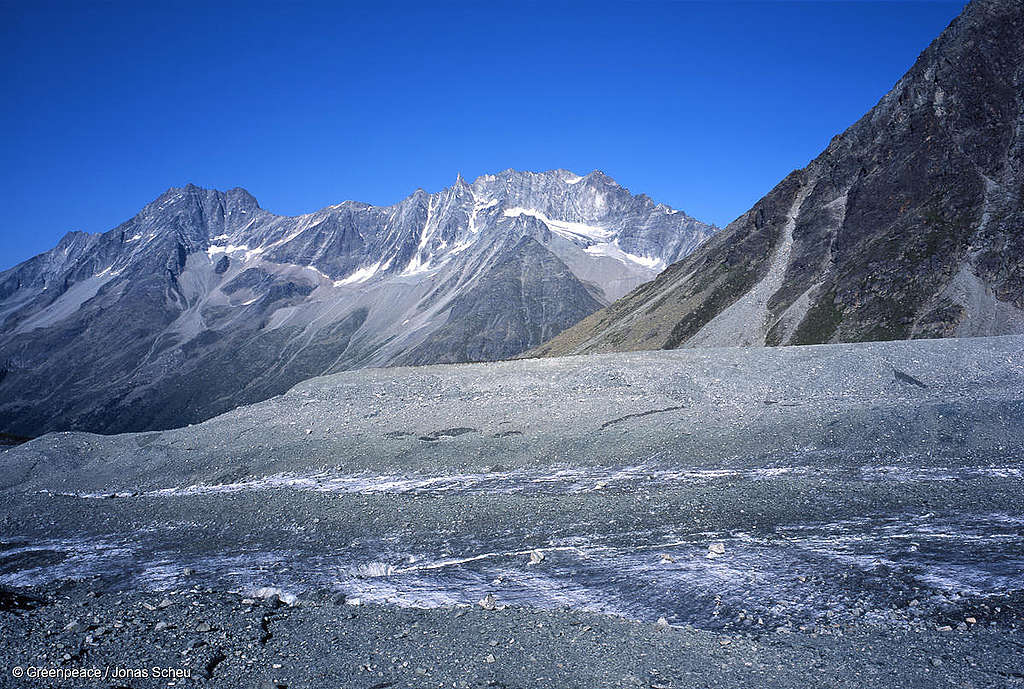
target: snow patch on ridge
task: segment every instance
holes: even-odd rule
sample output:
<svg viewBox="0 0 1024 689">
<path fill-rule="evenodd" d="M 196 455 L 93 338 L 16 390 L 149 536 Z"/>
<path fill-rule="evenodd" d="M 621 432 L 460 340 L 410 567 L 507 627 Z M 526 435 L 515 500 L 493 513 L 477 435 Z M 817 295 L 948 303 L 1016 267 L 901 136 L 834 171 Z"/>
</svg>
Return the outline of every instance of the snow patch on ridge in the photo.
<svg viewBox="0 0 1024 689">
<path fill-rule="evenodd" d="M 602 228 L 585 224 L 552 219 L 540 211 L 518 207 L 503 210 L 506 217 L 517 217 L 524 215 L 533 217 L 541 221 L 553 232 L 569 240 L 578 240 L 582 239 L 594 242 L 607 242 L 614 236 L 612 231 Z"/>
<path fill-rule="evenodd" d="M 586 253 L 593 256 L 605 256 L 619 261 L 626 264 L 635 264 L 656 272 L 661 272 L 665 267 L 665 261 L 657 257 L 649 257 L 632 254 L 621 249 L 616 242 L 610 242 L 591 245 L 585 248 Z"/>
<path fill-rule="evenodd" d="M 339 286 L 366 282 L 379 272 L 382 263 L 379 261 L 372 265 L 360 268 L 345 278 L 334 282 L 334 286 Z"/>
<path fill-rule="evenodd" d="M 422 261 L 419 253 L 417 252 L 412 259 L 406 268 L 401 274 L 403 276 L 409 276 L 416 275 L 427 272 L 431 269 L 429 257 L 426 262 Z"/>
<path fill-rule="evenodd" d="M 218 254 L 245 253 L 244 259 L 247 260 L 260 255 L 265 252 L 265 248 L 251 248 L 247 245 L 235 245 L 230 244 L 226 245 L 212 245 L 207 248 L 207 253 L 211 258 Z"/>
<path fill-rule="evenodd" d="M 486 210 L 495 206 L 499 203 L 497 199 L 492 199 L 484 201 L 477 200 L 474 193 L 474 206 L 471 213 L 469 221 L 468 229 L 471 234 L 477 234 L 480 230 L 477 224 L 477 216 L 480 211 Z"/>
</svg>

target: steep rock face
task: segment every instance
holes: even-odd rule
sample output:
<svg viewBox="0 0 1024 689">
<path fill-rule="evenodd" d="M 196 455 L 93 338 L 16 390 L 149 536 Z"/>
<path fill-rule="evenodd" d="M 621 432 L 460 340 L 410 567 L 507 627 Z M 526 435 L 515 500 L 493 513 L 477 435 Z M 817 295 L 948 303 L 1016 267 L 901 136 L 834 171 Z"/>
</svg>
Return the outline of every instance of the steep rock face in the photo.
<svg viewBox="0 0 1024 689">
<path fill-rule="evenodd" d="M 702 247 L 645 285 L 535 350 L 542 355 L 656 348 L 797 344 L 1024 333 L 1024 4 L 1007 0 L 975 0 L 921 56 L 890 93 L 805 168 L 791 174 L 751 209 Z"/>
<path fill-rule="evenodd" d="M 506 359 L 525 351 L 532 343 L 543 342 L 599 308 L 601 304 L 560 260 L 531 237 L 524 237 L 501 256 L 480 278 L 476 288 L 453 299 L 448 321 L 412 350 L 397 360 L 404 364 L 444 363 Z"/>
<path fill-rule="evenodd" d="M 679 212 L 629 192 L 598 171 L 581 177 L 563 170 L 536 174 L 509 170 L 429 194 L 420 190 L 392 207 L 377 207 L 349 201 L 303 216 L 283 217 L 267 212 L 242 188 L 223 192 L 191 186 L 167 191 L 132 219 L 104 234 L 71 233 L 50 251 L 0 274 L 0 430 L 26 436 L 62 429 L 116 432 L 179 426 L 279 394 L 305 378 L 345 369 L 401 363 L 459 362 L 510 357 L 540 343 L 646 280 L 699 245 L 714 229 Z"/>
</svg>

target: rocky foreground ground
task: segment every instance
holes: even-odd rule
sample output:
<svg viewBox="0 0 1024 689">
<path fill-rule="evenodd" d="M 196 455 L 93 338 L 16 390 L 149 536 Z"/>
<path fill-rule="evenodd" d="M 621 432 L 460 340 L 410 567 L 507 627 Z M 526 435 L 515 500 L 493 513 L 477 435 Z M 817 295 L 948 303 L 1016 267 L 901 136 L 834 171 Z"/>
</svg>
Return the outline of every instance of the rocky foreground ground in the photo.
<svg viewBox="0 0 1024 689">
<path fill-rule="evenodd" d="M 155 593 L 134 592 L 104 593 L 101 581 L 39 589 L 19 599 L 5 598 L 0 620 L 0 653 L 8 665 L 0 686 L 83 686 L 138 687 L 158 686 L 277 687 L 725 687 L 1010 687 L 1024 683 L 1024 641 L 1021 600 L 976 603 L 911 629 L 899 624 L 854 625 L 822 633 L 757 631 L 720 633 L 641 622 L 578 611 L 511 608 L 488 610 L 475 606 L 415 610 L 386 606 L 352 606 L 333 592 L 313 593 L 289 607 L 275 598 L 250 597 L 198 587 Z M 46 680 L 14 679 L 15 662 L 26 672 L 31 667 L 90 670 L 106 673 L 106 679 Z M 149 674 L 145 679 L 131 678 L 141 669 Z"/>
<path fill-rule="evenodd" d="M 109 437 L 55 433 L 0 452 L 0 686 L 449 687 L 862 687 L 1008 687 L 1024 685 L 1024 339 L 1012 337 L 748 351 L 668 352 L 350 373 L 309 381 L 280 397 L 183 430 Z M 102 672 L 105 678 L 15 677 L 32 672 Z"/>
</svg>

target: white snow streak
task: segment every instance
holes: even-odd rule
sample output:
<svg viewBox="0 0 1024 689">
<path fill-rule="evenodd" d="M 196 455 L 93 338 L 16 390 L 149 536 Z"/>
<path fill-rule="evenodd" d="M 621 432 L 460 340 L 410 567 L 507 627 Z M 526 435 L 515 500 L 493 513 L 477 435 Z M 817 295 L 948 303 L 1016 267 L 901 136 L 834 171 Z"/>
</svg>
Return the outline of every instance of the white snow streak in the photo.
<svg viewBox="0 0 1024 689">
<path fill-rule="evenodd" d="M 212 246 L 208 247 L 207 252 L 210 257 L 219 254 L 225 254 L 244 253 L 246 261 L 265 252 L 265 248 L 251 248 L 246 245 L 235 245 L 229 244 L 220 246 Z"/>
<path fill-rule="evenodd" d="M 591 245 L 585 249 L 586 253 L 593 256 L 605 256 L 619 261 L 626 264 L 632 263 L 657 272 L 662 271 L 665 267 L 665 262 L 661 258 L 655 257 L 649 257 L 632 254 L 621 249 L 615 241 L 611 243 L 603 243 Z"/>
<path fill-rule="evenodd" d="M 380 261 L 370 266 L 366 266 L 357 270 L 344 279 L 333 282 L 335 286 L 354 284 L 365 282 L 371 278 L 379 272 L 382 263 Z"/>
<path fill-rule="evenodd" d="M 517 207 L 504 210 L 505 217 L 518 217 L 522 215 L 527 215 L 535 218 L 545 223 L 551 231 L 567 239 L 574 240 L 582 239 L 597 242 L 608 242 L 613 236 L 613 232 L 603 228 L 580 223 L 551 219 L 542 212 L 531 209 Z"/>
</svg>

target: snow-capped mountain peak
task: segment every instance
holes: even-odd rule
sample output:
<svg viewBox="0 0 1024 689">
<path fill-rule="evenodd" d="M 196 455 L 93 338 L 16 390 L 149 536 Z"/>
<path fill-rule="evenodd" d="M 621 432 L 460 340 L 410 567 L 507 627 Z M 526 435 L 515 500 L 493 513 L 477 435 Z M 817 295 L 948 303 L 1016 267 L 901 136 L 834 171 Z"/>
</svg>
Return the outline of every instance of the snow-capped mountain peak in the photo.
<svg viewBox="0 0 1024 689">
<path fill-rule="evenodd" d="M 8 430 L 31 435 L 48 428 L 135 429 L 187 423 L 278 392 L 307 377 L 346 368 L 407 363 L 451 362 L 509 357 L 534 346 L 653 277 L 666 265 L 690 252 L 715 229 L 628 191 L 600 172 L 579 175 L 563 169 L 536 173 L 509 170 L 468 181 L 458 173 L 452 185 L 432 194 L 420 189 L 390 207 L 347 201 L 292 218 L 268 212 L 243 188 L 220 192 L 191 185 L 169 189 L 125 223 L 104 234 L 69 233 L 54 249 L 0 274 L 0 358 L 6 365 Z M 95 373 L 61 401 L 35 396 L 78 370 Z"/>
</svg>

